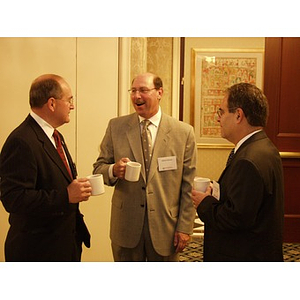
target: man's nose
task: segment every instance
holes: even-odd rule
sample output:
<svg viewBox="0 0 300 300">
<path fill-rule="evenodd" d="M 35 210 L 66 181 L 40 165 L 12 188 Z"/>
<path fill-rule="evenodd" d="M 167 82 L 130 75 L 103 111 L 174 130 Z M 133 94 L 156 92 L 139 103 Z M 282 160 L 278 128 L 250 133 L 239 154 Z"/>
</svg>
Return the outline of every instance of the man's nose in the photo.
<svg viewBox="0 0 300 300">
<path fill-rule="evenodd" d="M 141 98 L 141 92 L 138 90 L 136 90 L 133 96 L 136 98 Z"/>
</svg>

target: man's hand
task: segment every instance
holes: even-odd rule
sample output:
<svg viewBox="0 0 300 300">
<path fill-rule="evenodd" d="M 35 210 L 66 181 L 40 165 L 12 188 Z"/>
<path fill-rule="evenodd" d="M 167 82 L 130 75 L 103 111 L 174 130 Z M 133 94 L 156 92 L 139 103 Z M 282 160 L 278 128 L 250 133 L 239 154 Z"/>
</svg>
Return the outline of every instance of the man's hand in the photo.
<svg viewBox="0 0 300 300">
<path fill-rule="evenodd" d="M 180 252 L 184 251 L 183 250 L 186 246 L 187 245 L 190 238 L 191 237 L 187 234 L 180 232 L 176 231 L 175 233 L 174 240 L 174 245 L 176 248 L 176 253 Z"/>
<path fill-rule="evenodd" d="M 192 191 L 192 199 L 194 208 L 197 210 L 197 208 L 201 202 L 202 202 L 204 198 L 210 195 L 211 195 L 212 191 L 212 186 L 208 186 L 208 187 L 205 193 L 198 191 L 193 188 Z"/>
<path fill-rule="evenodd" d="M 82 201 L 87 201 L 91 195 L 91 191 L 92 191 L 91 185 L 87 178 L 80 178 L 72 181 L 72 183 L 67 187 L 69 199 L 70 204 L 71 203 L 78 203 Z"/>
<path fill-rule="evenodd" d="M 116 177 L 120 179 L 124 179 L 125 175 L 126 165 L 130 160 L 129 158 L 121 158 L 118 162 L 114 164 L 113 169 L 113 173 L 114 177 Z"/>
</svg>

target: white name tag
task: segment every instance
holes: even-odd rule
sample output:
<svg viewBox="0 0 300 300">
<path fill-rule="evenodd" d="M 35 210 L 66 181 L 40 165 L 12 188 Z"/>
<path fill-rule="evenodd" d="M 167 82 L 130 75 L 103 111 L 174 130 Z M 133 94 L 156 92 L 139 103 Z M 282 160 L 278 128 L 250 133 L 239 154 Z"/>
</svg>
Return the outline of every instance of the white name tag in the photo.
<svg viewBox="0 0 300 300">
<path fill-rule="evenodd" d="M 215 197 L 218 201 L 220 198 L 220 188 L 219 184 L 215 181 L 213 181 L 213 187 L 212 196 Z"/>
<path fill-rule="evenodd" d="M 177 169 L 177 165 L 176 156 L 171 156 L 169 157 L 164 157 L 158 158 L 158 161 L 159 171 L 175 170 Z"/>
</svg>

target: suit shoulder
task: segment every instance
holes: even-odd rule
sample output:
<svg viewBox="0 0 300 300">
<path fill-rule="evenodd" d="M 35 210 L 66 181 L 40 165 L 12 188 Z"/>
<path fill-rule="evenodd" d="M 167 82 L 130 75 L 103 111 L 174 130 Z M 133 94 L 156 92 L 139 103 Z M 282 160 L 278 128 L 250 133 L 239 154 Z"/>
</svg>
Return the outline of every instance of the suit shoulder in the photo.
<svg viewBox="0 0 300 300">
<path fill-rule="evenodd" d="M 242 145 L 241 149 L 240 149 L 238 157 L 239 157 L 239 160 L 246 160 L 254 164 L 260 164 L 267 165 L 265 164 L 270 163 L 272 164 L 274 160 L 282 161 L 281 160 L 280 155 L 278 150 L 274 145 L 270 139 L 266 136 L 261 135 L 261 137 L 250 142 L 245 144 L 245 146 Z"/>
<path fill-rule="evenodd" d="M 127 115 L 123 116 L 115 117 L 111 119 L 110 118 L 109 124 L 128 124 L 129 122 L 134 120 L 138 118 L 137 117 L 136 113 L 134 113 Z"/>
<path fill-rule="evenodd" d="M 187 131 L 193 130 L 193 126 L 192 126 L 189 124 L 179 120 L 173 117 L 166 114 L 163 114 L 163 118 L 168 122 L 169 122 L 170 125 L 175 127 L 180 128 Z"/>
<path fill-rule="evenodd" d="M 42 133 L 43 131 L 35 121 L 29 116 L 18 126 L 11 132 L 7 138 L 5 143 L 9 143 L 13 142 L 14 143 L 18 141 L 19 141 L 25 144 L 31 145 L 36 142 L 37 138 L 36 139 L 39 129 Z"/>
<path fill-rule="evenodd" d="M 9 134 L 7 139 L 17 138 L 26 139 L 28 134 L 28 128 L 29 128 L 28 124 L 27 119 L 26 119 L 14 129 L 13 129 L 11 133 Z"/>
</svg>

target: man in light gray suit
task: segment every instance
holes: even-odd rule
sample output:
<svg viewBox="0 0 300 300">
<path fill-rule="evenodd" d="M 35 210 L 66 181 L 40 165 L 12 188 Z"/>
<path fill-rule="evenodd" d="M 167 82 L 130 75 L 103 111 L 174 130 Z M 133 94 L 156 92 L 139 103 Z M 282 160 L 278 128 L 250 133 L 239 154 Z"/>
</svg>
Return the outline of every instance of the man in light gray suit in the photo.
<svg viewBox="0 0 300 300">
<path fill-rule="evenodd" d="M 132 103 L 136 113 L 125 116 L 115 118 L 110 121 L 100 148 L 100 154 L 94 165 L 94 173 L 102 173 L 106 185 L 115 186 L 112 202 L 110 236 L 112 243 L 112 249 L 115 261 L 179 261 L 179 252 L 185 248 L 192 232 L 195 213 L 191 199 L 192 182 L 196 171 L 196 144 L 193 128 L 189 125 L 179 121 L 163 113 L 159 105 L 163 92 L 162 80 L 152 73 L 146 73 L 137 76 L 133 81 L 130 91 Z M 151 151 L 150 166 L 148 172 L 145 166 L 142 142 L 142 124 L 144 120 L 150 120 L 149 133 Z M 130 182 L 124 179 L 127 161 L 135 161 L 141 163 L 142 167 L 138 182 Z"/>
</svg>

